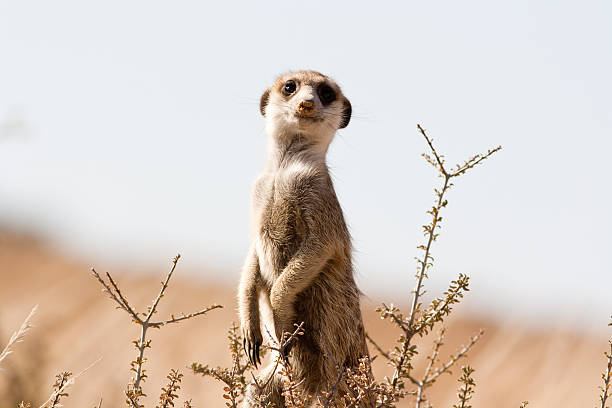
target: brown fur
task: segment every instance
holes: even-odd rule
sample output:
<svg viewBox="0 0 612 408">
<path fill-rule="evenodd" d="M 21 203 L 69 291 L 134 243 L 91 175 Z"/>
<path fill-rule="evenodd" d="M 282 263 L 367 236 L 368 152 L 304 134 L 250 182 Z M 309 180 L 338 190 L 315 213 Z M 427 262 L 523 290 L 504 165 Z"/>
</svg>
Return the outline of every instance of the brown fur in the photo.
<svg viewBox="0 0 612 408">
<path fill-rule="evenodd" d="M 247 353 L 253 361 L 258 360 L 259 348 L 263 340 L 259 296 L 271 306 L 273 322 L 263 324 L 278 340 L 284 332 L 294 331 L 294 323 L 304 322 L 304 333 L 291 348 L 288 359 L 298 382 L 302 382 L 303 390 L 317 398 L 322 390 L 329 390 L 339 374 L 334 362 L 343 367 L 356 367 L 359 358 L 368 355 L 360 307 L 360 293 L 354 281 L 351 257 L 351 239 L 325 161 L 325 154 L 336 130 L 347 125 L 350 118 L 350 104 L 334 81 L 313 70 L 285 73 L 262 96 L 260 110 L 266 116 L 270 147 L 268 167 L 256 182 L 253 194 L 252 215 L 252 244 L 243 269 L 239 291 L 239 310 Z M 263 383 L 273 376 L 266 389 L 277 407 L 283 407 L 282 385 L 272 366 L 268 367 L 262 378 Z M 315 90 L 322 83 L 331 86 L 337 98 L 324 107 Z M 283 94 L 283 87 L 289 79 L 298 82 L 297 89 L 293 95 Z M 254 407 L 253 396 L 256 390 L 252 384 L 243 406 Z M 315 108 L 299 115 L 305 99 Z M 339 388 L 339 395 L 347 391 L 343 382 Z"/>
</svg>

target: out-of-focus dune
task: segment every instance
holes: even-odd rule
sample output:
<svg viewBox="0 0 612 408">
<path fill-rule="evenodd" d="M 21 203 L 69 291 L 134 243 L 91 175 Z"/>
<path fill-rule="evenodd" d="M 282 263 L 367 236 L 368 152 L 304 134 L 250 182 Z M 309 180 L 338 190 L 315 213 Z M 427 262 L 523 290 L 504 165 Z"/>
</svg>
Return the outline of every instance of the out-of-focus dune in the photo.
<svg viewBox="0 0 612 408">
<path fill-rule="evenodd" d="M 4 347 L 11 333 L 19 326 L 34 304 L 39 304 L 39 311 L 34 320 L 35 326 L 2 364 L 0 375 L 0 408 L 13 407 L 17 398 L 29 399 L 37 407 L 50 393 L 54 375 L 63 370 L 78 372 L 101 357 L 101 361 L 84 373 L 69 390 L 70 397 L 63 401 L 65 407 L 94 407 L 102 397 L 104 407 L 123 406 L 125 384 L 130 377 L 129 363 L 136 355 L 132 342 L 140 332 L 123 311 L 115 310 L 113 302 L 101 293 L 99 285 L 89 274 L 89 266 L 56 253 L 34 240 L 0 232 L 0 347 Z M 599 335 L 574 332 L 564 329 L 540 331 L 513 323 L 486 321 L 465 316 L 450 316 L 444 356 L 454 351 L 482 326 L 487 334 L 463 362 L 475 367 L 476 394 L 472 401 L 475 407 L 518 407 L 521 401 L 528 399 L 533 407 L 588 407 L 596 404 L 607 342 Z M 208 378 L 196 377 L 185 367 L 195 361 L 213 365 L 229 365 L 230 356 L 227 351 L 226 330 L 236 317 L 234 289 L 182 278 L 180 265 L 161 304 L 159 316 L 164 317 L 170 313 L 191 312 L 213 303 L 225 305 L 224 309 L 211 311 L 208 315 L 151 332 L 152 348 L 148 352 L 145 406 L 154 407 L 168 371 L 172 368 L 180 368 L 185 375 L 179 396 L 191 398 L 195 407 L 224 407 L 220 384 Z M 160 265 L 156 275 L 130 274 L 120 270 L 110 270 L 131 304 L 143 311 L 159 289 L 159 282 L 165 275 L 167 265 Z M 378 320 L 373 301 L 365 299 L 364 310 L 367 331 L 386 348 L 392 345 L 398 333 L 388 323 Z M 456 402 L 457 367 L 451 376 L 446 374 L 427 393 L 435 407 L 449 407 Z M 378 357 L 375 367 L 377 378 L 390 371 Z M 425 359 L 423 355 L 416 362 L 416 373 L 420 373 Z M 429 351 L 429 346 L 420 351 L 424 354 Z M 405 402 L 399 406 L 412 406 Z"/>
</svg>

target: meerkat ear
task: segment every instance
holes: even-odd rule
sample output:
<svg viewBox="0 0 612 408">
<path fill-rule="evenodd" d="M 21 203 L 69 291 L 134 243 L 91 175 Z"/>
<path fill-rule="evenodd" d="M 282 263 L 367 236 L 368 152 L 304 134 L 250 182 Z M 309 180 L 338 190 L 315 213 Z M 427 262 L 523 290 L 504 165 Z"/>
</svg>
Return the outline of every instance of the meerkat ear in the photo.
<svg viewBox="0 0 612 408">
<path fill-rule="evenodd" d="M 267 89 L 262 95 L 260 99 L 260 111 L 263 117 L 264 116 L 265 116 L 266 109 L 269 99 L 270 93 L 270 89 Z"/>
<path fill-rule="evenodd" d="M 343 128 L 347 127 L 350 121 L 352 112 L 352 107 L 349 101 L 345 97 L 344 101 L 344 105 L 342 115 L 342 121 L 339 127 L 340 129 Z"/>
</svg>

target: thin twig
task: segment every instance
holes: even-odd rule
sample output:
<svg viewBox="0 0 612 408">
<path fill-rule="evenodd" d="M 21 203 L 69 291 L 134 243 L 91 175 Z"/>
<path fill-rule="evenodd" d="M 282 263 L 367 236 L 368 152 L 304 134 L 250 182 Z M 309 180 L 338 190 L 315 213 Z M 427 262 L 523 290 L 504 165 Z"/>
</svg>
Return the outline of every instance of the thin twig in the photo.
<svg viewBox="0 0 612 408">
<path fill-rule="evenodd" d="M 123 297 L 120 291 L 118 291 L 119 299 L 114 292 L 106 282 L 97 272 L 94 267 L 91 270 L 92 274 L 99 282 L 103 286 L 104 290 L 119 306 L 123 310 L 130 314 L 135 321 L 142 324 L 142 320 L 138 316 L 136 312 L 131 308 L 127 302 L 124 303 Z M 118 289 L 112 278 L 108 272 L 106 275 L 113 286 Z"/>
<path fill-rule="evenodd" d="M 409 317 L 408 327 L 414 334 L 413 325 L 419 298 L 420 298 L 423 280 L 426 275 L 429 263 L 431 246 L 436 237 L 435 231 L 441 218 L 439 216 L 440 209 L 445 205 L 443 198 L 445 193 L 449 187 L 449 181 L 452 176 L 448 174 L 444 167 L 444 161 L 433 146 L 433 141 L 427 135 L 425 131 L 420 124 L 416 124 L 418 129 L 424 137 L 436 159 L 438 165 L 437 168 L 444 178 L 444 183 L 442 189 L 437 193 L 438 199 L 436 205 L 431 212 L 432 218 L 432 222 L 428 230 L 428 234 L 427 243 L 424 250 L 424 255 L 420 262 L 420 267 L 417 276 L 417 284 L 414 291 L 413 300 Z"/>
<path fill-rule="evenodd" d="M 298 388 L 299 386 L 305 382 L 305 378 L 302 379 L 302 380 L 297 383 L 294 384 L 286 388 L 285 387 L 285 391 L 291 391 Z"/>
<path fill-rule="evenodd" d="M 115 282 L 110 274 L 111 273 L 106 272 L 106 275 L 114 289 L 129 313 L 131 314 L 136 321 L 140 322 L 142 321 L 138 316 L 137 314 L 132 308 L 129 304 L 127 300 L 123 295 L 120 290 L 118 286 Z"/>
<path fill-rule="evenodd" d="M 501 146 L 498 146 L 493 149 L 489 150 L 483 155 L 479 154 L 466 161 L 463 166 L 457 166 L 457 170 L 451 174 L 451 177 L 455 177 L 464 173 L 468 170 L 474 167 L 502 148 Z"/>
<path fill-rule="evenodd" d="M 426 382 L 429 377 L 429 375 L 434 364 L 438 361 L 439 349 L 443 345 L 443 341 L 446 329 L 442 328 L 439 333 L 438 337 L 436 341 L 434 341 L 434 345 L 431 356 L 429 357 L 429 361 L 423 376 L 423 382 Z"/>
<path fill-rule="evenodd" d="M 197 312 L 191 313 L 187 315 L 183 315 L 177 318 L 173 316 L 168 320 L 156 322 L 151 322 L 147 323 L 148 326 L 157 328 L 171 323 L 177 323 L 181 321 L 189 319 L 197 316 L 202 315 L 212 310 L 219 308 L 223 308 L 223 306 L 221 305 L 214 304 L 209 307 Z"/>
<path fill-rule="evenodd" d="M 435 231 L 441 218 L 439 216 L 439 212 L 442 207 L 445 192 L 448 190 L 450 177 L 446 174 L 445 170 L 441 170 L 444 172 L 444 184 L 442 189 L 439 194 L 436 206 L 436 211 L 432 211 L 432 223 L 429 230 L 424 256 L 420 262 L 420 266 L 418 274 L 417 285 L 414 291 L 413 300 L 409 317 L 408 327 L 414 334 L 413 327 L 417 307 L 421 292 L 423 279 L 426 275 L 429 263 L 431 257 L 430 253 L 432 244 L 436 236 Z"/>
<path fill-rule="evenodd" d="M 136 375 L 133 386 L 135 390 L 140 390 L 140 383 L 143 378 L 143 369 L 142 369 L 144 362 L 144 352 L 147 345 L 146 340 L 146 332 L 148 328 L 147 324 L 143 323 L 141 326 L 141 332 L 140 339 L 138 345 L 138 357 L 136 361 Z"/>
<path fill-rule="evenodd" d="M 331 389 L 327 396 L 327 397 L 322 406 L 324 408 L 328 408 L 330 403 L 333 398 L 334 394 L 335 394 L 344 374 L 344 368 L 340 370 L 339 371 L 338 376 Z"/>
<path fill-rule="evenodd" d="M 451 359 L 442 367 L 434 372 L 434 374 L 425 381 L 426 384 L 430 384 L 438 378 L 438 377 L 446 372 L 460 359 L 475 345 L 482 336 L 484 334 L 484 330 L 481 329 L 476 335 L 471 338 L 469 343 L 460 350 L 455 356 L 451 356 Z"/>
<path fill-rule="evenodd" d="M 601 404 L 601 408 L 605 408 L 606 402 L 609 396 L 609 392 L 611 384 L 612 359 L 612 341 L 609 341 L 610 349 L 609 353 L 603 353 L 607 358 L 607 365 L 606 370 L 604 374 L 602 374 L 602 378 L 604 383 L 602 387 L 601 386 L 602 391 L 602 395 L 600 396 Z"/>
<path fill-rule="evenodd" d="M 393 311 L 394 307 L 392 303 L 390 308 L 384 303 L 383 302 L 383 306 L 386 310 L 385 311 L 398 326 L 399 326 L 407 335 L 409 331 L 409 327 L 407 327 L 405 322 L 399 318 L 398 317 Z"/>
<path fill-rule="evenodd" d="M 329 358 L 338 372 L 337 378 L 329 392 L 327 393 L 326 398 L 323 405 L 323 408 L 327 408 L 332 400 L 342 379 L 346 367 L 344 366 L 341 367 L 330 351 L 324 338 L 322 332 L 320 335 L 320 344 L 323 345 L 325 354 L 324 353 L 324 358 Z M 367 332 L 365 337 L 368 337 Z"/>
<path fill-rule="evenodd" d="M 445 332 L 445 328 L 442 328 L 439 333 L 438 337 L 434 344 L 431 356 L 427 357 L 429 361 L 427 365 L 421 381 L 417 385 L 417 398 L 415 408 L 420 408 L 422 402 L 425 402 L 426 400 L 423 393 L 428 384 L 427 380 L 434 364 L 438 361 L 438 357 L 440 348 L 443 344 L 443 341 Z"/>
<path fill-rule="evenodd" d="M 382 350 L 382 349 L 371 337 L 367 332 L 365 334 L 366 338 L 375 348 L 379 353 L 381 355 L 389 361 L 393 360 L 392 359 L 389 355 L 389 354 Z"/>
<path fill-rule="evenodd" d="M 54 386 L 56 386 L 58 390 L 63 388 L 64 385 L 68 380 L 72 373 L 68 372 L 64 372 L 57 376 L 58 380 Z M 55 398 L 54 398 L 50 408 L 55 408 L 59 404 L 61 397 L 68 396 L 68 395 L 69 394 L 65 393 L 56 392 Z"/>
<path fill-rule="evenodd" d="M 437 161 L 439 170 L 444 174 L 446 174 L 443 164 L 444 162 L 441 157 L 442 156 L 439 156 L 433 145 L 433 140 L 429 138 L 426 134 L 425 130 L 422 128 L 420 124 L 416 124 L 418 129 L 425 138 L 429 146 Z"/>
<path fill-rule="evenodd" d="M 402 368 L 408 356 L 408 351 L 410 347 L 409 341 L 406 338 L 402 343 L 402 349 L 398 360 L 395 365 L 396 368 L 392 380 L 392 388 L 394 391 L 397 387 L 400 377 Z M 408 373 L 404 375 L 411 380 L 410 381 L 419 386 L 419 382 Z"/>
<path fill-rule="evenodd" d="M 152 316 L 156 311 L 158 305 L 161 299 L 164 295 L 164 293 L 168 286 L 170 280 L 173 274 L 181 255 L 177 253 L 177 256 L 173 260 L 173 265 L 171 269 L 167 275 L 165 280 L 162 284 L 162 287 L 152 305 L 149 309 L 149 313 L 146 317 L 145 322 L 149 322 Z"/>
<path fill-rule="evenodd" d="M 296 328 L 295 328 L 294 332 L 290 333 L 290 332 L 283 333 L 283 338 L 280 344 L 271 336 L 266 326 L 265 328 L 270 336 L 270 338 L 275 345 L 276 346 L 268 346 L 269 349 L 276 351 L 282 354 L 282 353 L 289 344 L 300 335 L 303 334 L 303 329 L 304 321 L 299 324 L 295 324 Z"/>
<path fill-rule="evenodd" d="M 75 383 L 75 381 L 87 371 L 103 359 L 100 357 L 80 372 L 77 375 L 73 376 L 63 383 L 63 384 L 60 388 L 55 390 L 50 396 L 39 408 L 44 408 L 53 400 L 60 394 L 63 394 L 66 389 L 71 385 Z"/>
</svg>

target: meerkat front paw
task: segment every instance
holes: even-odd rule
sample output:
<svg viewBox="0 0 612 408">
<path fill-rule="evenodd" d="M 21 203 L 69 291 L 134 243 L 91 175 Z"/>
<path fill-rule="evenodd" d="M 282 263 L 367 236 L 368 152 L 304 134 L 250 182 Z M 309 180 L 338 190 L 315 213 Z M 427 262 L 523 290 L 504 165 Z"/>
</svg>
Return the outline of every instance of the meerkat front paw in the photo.
<svg viewBox="0 0 612 408">
<path fill-rule="evenodd" d="M 260 355 L 260 348 L 263 342 L 263 339 L 258 321 L 253 321 L 256 319 L 252 319 L 247 322 L 243 322 L 242 326 L 243 338 L 243 346 L 245 351 L 251 363 L 257 367 L 257 364 L 261 364 Z"/>
<path fill-rule="evenodd" d="M 278 313 L 273 312 L 275 333 L 279 346 L 282 347 L 282 351 L 285 356 L 287 355 L 290 348 L 290 344 L 283 344 L 289 336 L 295 329 L 292 318 L 288 317 L 286 314 Z"/>
</svg>

